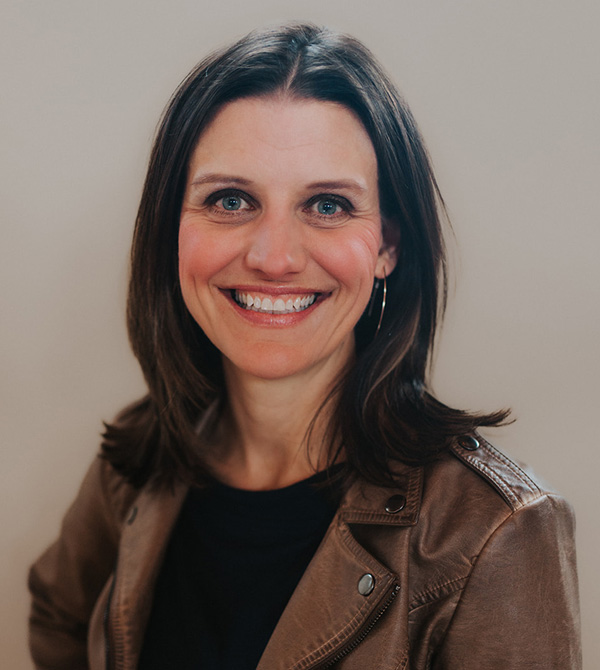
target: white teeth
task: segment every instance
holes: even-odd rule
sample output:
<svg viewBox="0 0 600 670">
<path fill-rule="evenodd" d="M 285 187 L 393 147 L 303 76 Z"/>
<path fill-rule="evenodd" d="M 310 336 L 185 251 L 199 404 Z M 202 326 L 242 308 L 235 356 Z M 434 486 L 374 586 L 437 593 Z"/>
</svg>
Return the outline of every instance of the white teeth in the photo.
<svg viewBox="0 0 600 670">
<path fill-rule="evenodd" d="M 272 299 L 267 297 L 263 298 L 253 296 L 249 294 L 237 291 L 233 291 L 233 297 L 238 304 L 248 310 L 264 313 L 285 314 L 302 311 L 312 305 L 316 299 L 316 294 L 308 295 L 302 297 L 290 298 L 285 301 L 281 298 L 276 298 Z"/>
</svg>

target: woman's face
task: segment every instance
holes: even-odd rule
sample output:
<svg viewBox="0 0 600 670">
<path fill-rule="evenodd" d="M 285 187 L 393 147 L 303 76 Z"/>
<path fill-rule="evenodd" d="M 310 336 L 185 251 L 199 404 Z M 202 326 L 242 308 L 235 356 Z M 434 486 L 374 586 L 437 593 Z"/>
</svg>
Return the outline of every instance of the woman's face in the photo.
<svg viewBox="0 0 600 670">
<path fill-rule="evenodd" d="M 354 354 L 353 329 L 369 301 L 375 277 L 390 273 L 394 264 L 393 251 L 384 250 L 379 206 L 376 156 L 367 132 L 354 115 L 341 105 L 311 100 L 301 101 L 275 97 L 242 99 L 226 105 L 203 133 L 191 160 L 180 222 L 179 245 L 179 273 L 184 300 L 194 319 L 224 356 L 225 365 L 263 379 L 283 378 L 318 369 L 336 374 Z"/>
</svg>

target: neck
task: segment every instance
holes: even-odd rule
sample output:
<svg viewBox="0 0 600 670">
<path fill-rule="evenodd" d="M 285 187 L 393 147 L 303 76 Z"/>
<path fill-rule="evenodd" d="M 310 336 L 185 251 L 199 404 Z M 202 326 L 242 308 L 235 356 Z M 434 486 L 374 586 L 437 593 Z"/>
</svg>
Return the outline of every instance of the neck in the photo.
<svg viewBox="0 0 600 670">
<path fill-rule="evenodd" d="M 297 375 L 280 379 L 261 379 L 248 374 L 225 361 L 225 373 L 228 395 L 228 402 L 218 428 L 211 466 L 218 479 L 234 487 L 256 490 L 281 488 L 306 478 L 327 466 L 326 432 L 333 403 L 329 403 L 319 412 L 319 408 L 333 389 L 335 382 L 345 370 L 348 361 L 332 370 L 326 366 Z"/>
</svg>

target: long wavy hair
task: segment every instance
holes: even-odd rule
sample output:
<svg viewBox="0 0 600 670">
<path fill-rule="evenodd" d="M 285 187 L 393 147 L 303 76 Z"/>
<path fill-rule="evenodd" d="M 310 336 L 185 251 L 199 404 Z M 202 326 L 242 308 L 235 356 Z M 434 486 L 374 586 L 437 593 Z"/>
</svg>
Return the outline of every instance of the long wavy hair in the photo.
<svg viewBox="0 0 600 670">
<path fill-rule="evenodd" d="M 428 376 L 437 327 L 446 306 L 447 272 L 442 226 L 446 214 L 426 149 L 409 108 L 370 51 L 356 39 L 309 24 L 295 25 L 254 32 L 202 61 L 181 84 L 165 110 L 156 135 L 133 235 L 127 317 L 131 343 L 148 385 L 148 394 L 122 411 L 104 433 L 103 454 L 134 486 L 178 480 L 200 481 L 208 475 L 203 462 L 201 421 L 206 428 L 217 420 L 226 395 L 220 354 L 188 312 L 182 298 L 178 275 L 178 233 L 180 213 L 190 159 L 203 131 L 223 106 L 241 98 L 276 95 L 338 103 L 355 113 L 368 132 L 377 156 L 383 235 L 396 244 L 397 264 L 387 280 L 386 307 L 379 332 L 374 336 L 380 314 L 379 305 L 362 317 L 356 329 L 356 362 L 322 405 L 329 410 L 328 447 L 329 464 L 334 462 L 343 448 L 346 479 L 358 475 L 378 484 L 390 483 L 392 462 L 426 463 L 445 450 L 452 439 L 481 425 L 496 425 L 506 418 L 507 411 L 479 414 L 450 408 L 436 399 L 430 391 Z"/>
</svg>

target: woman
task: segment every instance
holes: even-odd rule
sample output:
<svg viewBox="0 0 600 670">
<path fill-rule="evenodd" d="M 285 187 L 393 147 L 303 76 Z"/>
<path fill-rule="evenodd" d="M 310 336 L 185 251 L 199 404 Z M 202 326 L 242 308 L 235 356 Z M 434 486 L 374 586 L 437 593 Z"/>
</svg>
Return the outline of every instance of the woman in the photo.
<svg viewBox="0 0 600 670">
<path fill-rule="evenodd" d="M 60 539 L 32 566 L 31 650 L 38 668 L 412 668 L 580 668 L 572 515 L 569 506 L 487 443 L 475 428 L 500 424 L 507 413 L 476 414 L 448 408 L 430 394 L 426 372 L 447 287 L 440 215 L 443 207 L 425 149 L 410 112 L 370 53 L 357 41 L 307 24 L 252 34 L 202 62 L 182 84 L 165 112 L 154 146 L 134 234 L 128 316 L 131 341 L 148 383 L 148 396 L 126 409 L 106 431 L 102 448 L 64 522 Z"/>
</svg>

